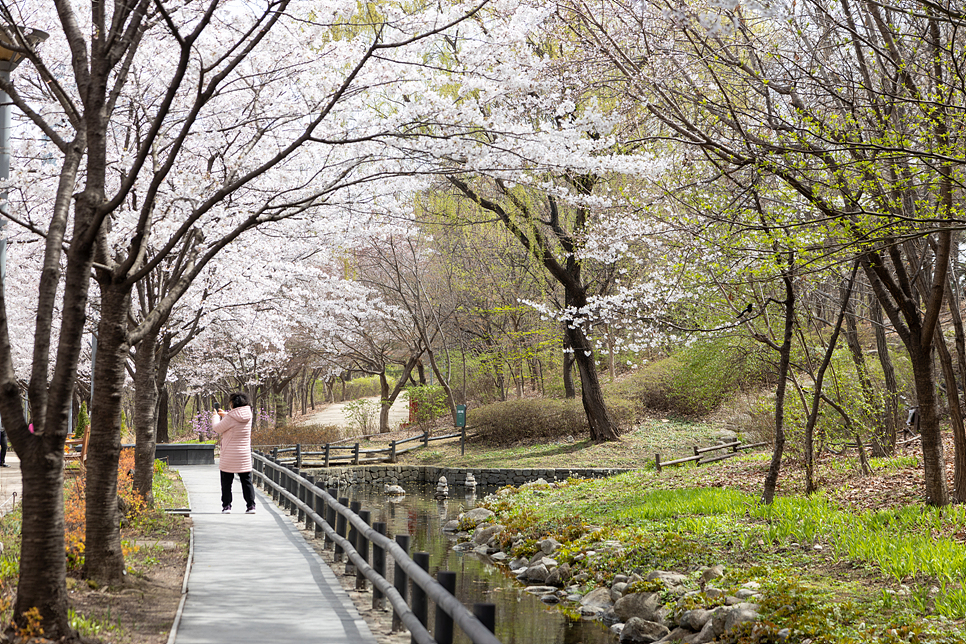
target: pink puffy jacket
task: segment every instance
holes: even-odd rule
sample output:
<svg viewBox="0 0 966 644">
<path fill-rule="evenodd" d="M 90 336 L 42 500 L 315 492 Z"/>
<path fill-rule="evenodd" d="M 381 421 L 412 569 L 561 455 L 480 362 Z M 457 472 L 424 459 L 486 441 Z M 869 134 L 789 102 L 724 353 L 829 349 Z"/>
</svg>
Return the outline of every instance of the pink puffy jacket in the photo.
<svg viewBox="0 0 966 644">
<path fill-rule="evenodd" d="M 231 473 L 240 473 L 252 471 L 251 441 L 252 413 L 250 406 L 242 406 L 231 410 L 221 419 L 216 413 L 212 419 L 212 429 L 220 435 L 221 448 L 219 466 L 220 471 Z"/>
</svg>

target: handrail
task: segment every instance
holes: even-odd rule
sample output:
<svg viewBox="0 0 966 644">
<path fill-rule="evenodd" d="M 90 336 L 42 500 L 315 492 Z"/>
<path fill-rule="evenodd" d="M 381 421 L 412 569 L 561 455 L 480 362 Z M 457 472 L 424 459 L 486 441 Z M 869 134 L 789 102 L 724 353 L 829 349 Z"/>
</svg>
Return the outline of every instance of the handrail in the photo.
<svg viewBox="0 0 966 644">
<path fill-rule="evenodd" d="M 299 474 L 258 453 L 254 453 L 252 457 L 263 466 L 267 466 L 299 482 L 314 496 L 323 500 L 327 505 L 346 518 L 368 541 L 377 545 L 392 556 L 401 569 L 444 611 L 454 620 L 474 644 L 501 644 L 494 634 L 470 611 L 427 572 L 417 565 L 395 541 L 378 532 L 356 514 L 341 504 L 324 490 Z M 420 644 L 435 644 L 434 640 L 396 590 L 385 578 L 378 574 L 352 546 L 350 542 L 336 533 L 324 518 L 317 514 L 314 509 L 273 481 L 256 468 L 256 475 L 322 528 L 326 535 L 341 546 L 360 572 L 378 588 L 399 613 L 403 622 Z M 422 631 L 426 634 L 427 640 L 420 639 Z M 410 626 L 411 618 L 419 626 Z"/>
</svg>

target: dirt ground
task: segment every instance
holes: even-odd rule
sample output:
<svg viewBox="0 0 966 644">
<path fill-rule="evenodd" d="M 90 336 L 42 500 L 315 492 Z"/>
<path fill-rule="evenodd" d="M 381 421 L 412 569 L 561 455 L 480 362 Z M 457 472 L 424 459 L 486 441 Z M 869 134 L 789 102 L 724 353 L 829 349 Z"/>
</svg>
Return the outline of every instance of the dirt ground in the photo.
<svg viewBox="0 0 966 644">
<path fill-rule="evenodd" d="M 127 556 L 129 567 L 134 568 L 122 586 L 101 588 L 91 586 L 85 580 L 73 577 L 68 578 L 69 603 L 72 610 L 82 617 L 78 628 L 82 636 L 112 644 L 166 644 L 182 595 L 182 584 L 187 562 L 190 520 L 186 518 L 175 523 L 175 528 L 164 534 L 139 536 L 136 541 L 137 551 Z"/>
</svg>

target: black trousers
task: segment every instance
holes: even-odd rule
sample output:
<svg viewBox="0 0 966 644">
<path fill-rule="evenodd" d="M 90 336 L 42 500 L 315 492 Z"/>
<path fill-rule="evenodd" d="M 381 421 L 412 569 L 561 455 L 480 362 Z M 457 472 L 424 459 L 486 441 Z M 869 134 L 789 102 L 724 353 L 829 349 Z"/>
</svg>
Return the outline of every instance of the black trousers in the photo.
<svg viewBox="0 0 966 644">
<path fill-rule="evenodd" d="M 252 482 L 252 473 L 250 472 L 237 473 L 241 483 L 243 496 L 246 503 L 246 507 L 253 507 L 255 504 L 255 497 L 254 488 Z M 221 471 L 221 498 L 223 507 L 232 505 L 232 485 L 235 473 Z"/>
<path fill-rule="evenodd" d="M 5 463 L 5 459 L 7 451 L 7 445 L 6 434 L 5 430 L 0 430 L 0 464 Z"/>
</svg>

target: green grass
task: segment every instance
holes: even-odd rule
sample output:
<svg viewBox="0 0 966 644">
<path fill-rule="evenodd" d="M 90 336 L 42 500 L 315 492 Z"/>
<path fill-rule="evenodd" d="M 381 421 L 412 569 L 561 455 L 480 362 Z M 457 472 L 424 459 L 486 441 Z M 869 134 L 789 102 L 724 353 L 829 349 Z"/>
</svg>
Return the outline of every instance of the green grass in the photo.
<svg viewBox="0 0 966 644">
<path fill-rule="evenodd" d="M 921 629 L 925 612 L 951 620 L 966 619 L 966 546 L 950 536 L 966 529 L 966 507 L 933 508 L 921 506 L 857 513 L 841 508 L 822 495 L 780 498 L 770 506 L 761 505 L 756 497 L 739 491 L 719 488 L 653 489 L 654 473 L 636 472 L 602 480 L 573 481 L 555 490 L 526 490 L 496 499 L 490 506 L 501 514 L 501 521 L 536 540 L 579 518 L 585 524 L 602 528 L 566 545 L 565 553 L 575 553 L 593 543 L 612 539 L 622 543 L 621 556 L 602 554 L 592 563 L 604 577 L 615 573 L 660 568 L 690 571 L 700 564 L 725 561 L 744 569 L 744 580 L 751 576 L 791 580 L 797 567 L 808 568 L 809 583 L 817 587 L 809 604 L 826 611 L 832 596 L 860 597 L 862 619 L 872 624 L 889 614 Z M 830 571 L 842 565 L 863 571 L 864 586 L 845 588 L 849 580 Z M 882 591 L 903 584 L 914 589 L 906 597 Z M 854 641 L 892 641 L 855 635 Z M 793 585 L 774 593 L 789 593 Z M 753 573 L 756 566 L 763 567 L 764 573 Z"/>
<path fill-rule="evenodd" d="M 584 436 L 572 441 L 560 440 L 551 442 L 503 447 L 468 445 L 465 454 L 461 456 L 458 440 L 436 443 L 431 450 L 416 450 L 403 456 L 400 462 L 420 464 L 435 464 L 445 462 L 461 467 L 496 468 L 543 468 L 570 467 L 637 468 L 654 469 L 654 454 L 660 453 L 665 460 L 691 454 L 693 445 L 708 446 L 714 443 L 712 436 L 716 430 L 709 423 L 670 419 L 648 419 L 631 431 L 621 436 L 620 442 L 596 444 Z"/>
</svg>

